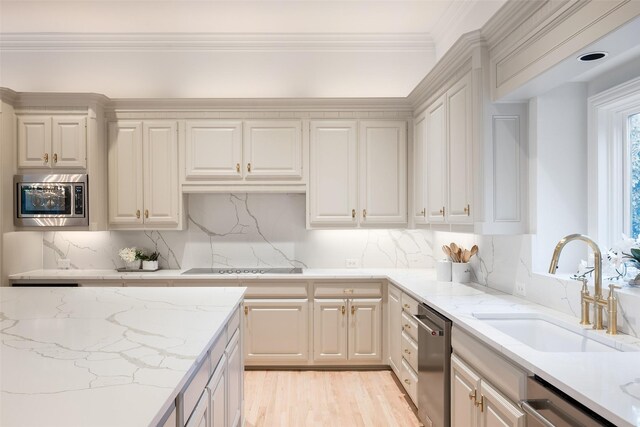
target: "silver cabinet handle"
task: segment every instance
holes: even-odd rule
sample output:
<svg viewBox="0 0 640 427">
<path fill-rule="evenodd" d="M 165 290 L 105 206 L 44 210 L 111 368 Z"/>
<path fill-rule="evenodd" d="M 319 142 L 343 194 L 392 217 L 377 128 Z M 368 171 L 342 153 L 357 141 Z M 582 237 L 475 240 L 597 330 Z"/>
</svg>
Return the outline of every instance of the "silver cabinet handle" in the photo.
<svg viewBox="0 0 640 427">
<path fill-rule="evenodd" d="M 437 330 L 433 329 L 423 322 L 420 318 L 424 316 L 411 315 L 418 323 L 420 327 L 424 328 L 427 332 L 429 334 L 433 336 L 443 336 L 445 332 L 441 330 Z"/>
<path fill-rule="evenodd" d="M 528 400 L 523 400 L 519 402 L 521 408 L 529 415 L 535 419 L 541 424 L 545 427 L 558 427 L 550 421 L 539 412 L 538 409 L 546 408 L 551 410 L 552 412 L 559 413 L 559 409 L 551 402 L 547 399 L 532 399 Z M 569 415 L 566 415 L 561 418 L 571 420 L 573 417 L 565 418 Z"/>
</svg>

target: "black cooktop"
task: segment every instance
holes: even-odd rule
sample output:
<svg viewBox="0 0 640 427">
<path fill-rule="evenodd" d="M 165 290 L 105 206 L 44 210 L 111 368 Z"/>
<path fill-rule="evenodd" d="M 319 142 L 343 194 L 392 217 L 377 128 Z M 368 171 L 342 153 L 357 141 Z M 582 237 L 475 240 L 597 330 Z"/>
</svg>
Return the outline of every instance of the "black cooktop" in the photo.
<svg viewBox="0 0 640 427">
<path fill-rule="evenodd" d="M 250 268 L 230 268 L 193 268 L 182 273 L 184 275 L 213 274 L 302 274 L 302 268 L 297 267 L 295 268 L 288 267 L 282 268 L 258 268 L 254 267 Z"/>
</svg>

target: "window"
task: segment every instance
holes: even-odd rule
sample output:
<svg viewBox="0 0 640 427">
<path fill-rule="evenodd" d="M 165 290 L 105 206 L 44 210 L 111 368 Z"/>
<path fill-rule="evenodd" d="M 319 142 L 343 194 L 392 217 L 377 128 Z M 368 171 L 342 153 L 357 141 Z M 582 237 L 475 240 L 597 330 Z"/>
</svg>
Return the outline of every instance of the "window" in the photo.
<svg viewBox="0 0 640 427">
<path fill-rule="evenodd" d="M 630 233 L 631 237 L 636 238 L 640 235 L 640 113 L 636 113 L 628 116 L 627 121 L 629 153 L 629 160 L 631 174 L 630 181 Z"/>
</svg>

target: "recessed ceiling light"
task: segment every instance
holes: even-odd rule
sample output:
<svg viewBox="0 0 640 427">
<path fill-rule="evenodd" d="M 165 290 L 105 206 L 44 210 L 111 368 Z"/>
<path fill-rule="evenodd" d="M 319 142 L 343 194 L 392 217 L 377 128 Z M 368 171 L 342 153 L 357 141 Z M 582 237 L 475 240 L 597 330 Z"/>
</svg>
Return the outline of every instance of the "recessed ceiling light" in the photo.
<svg viewBox="0 0 640 427">
<path fill-rule="evenodd" d="M 600 60 L 607 56 L 609 54 L 606 52 L 591 52 L 580 55 L 577 59 L 582 62 L 590 62 Z"/>
</svg>

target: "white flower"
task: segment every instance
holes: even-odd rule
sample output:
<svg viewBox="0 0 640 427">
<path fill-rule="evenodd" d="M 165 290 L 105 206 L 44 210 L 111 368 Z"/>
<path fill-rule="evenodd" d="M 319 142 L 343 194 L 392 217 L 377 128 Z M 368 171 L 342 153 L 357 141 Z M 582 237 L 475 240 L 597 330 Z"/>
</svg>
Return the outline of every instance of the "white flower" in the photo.
<svg viewBox="0 0 640 427">
<path fill-rule="evenodd" d="M 119 255 L 121 259 L 127 263 L 130 263 L 136 260 L 136 252 L 137 252 L 135 247 L 131 247 L 133 248 L 124 248 L 119 251 Z"/>
</svg>

